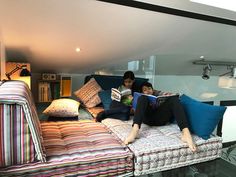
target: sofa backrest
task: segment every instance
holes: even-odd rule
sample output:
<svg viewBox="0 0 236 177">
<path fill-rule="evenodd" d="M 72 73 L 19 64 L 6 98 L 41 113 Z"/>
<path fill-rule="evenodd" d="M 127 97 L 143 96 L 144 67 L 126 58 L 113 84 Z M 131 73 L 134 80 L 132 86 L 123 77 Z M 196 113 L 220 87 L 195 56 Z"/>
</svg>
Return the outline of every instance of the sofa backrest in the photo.
<svg viewBox="0 0 236 177">
<path fill-rule="evenodd" d="M 103 75 L 89 75 L 85 77 L 84 83 L 86 83 L 93 77 L 101 87 L 104 90 L 108 90 L 112 88 L 117 88 L 121 85 L 122 85 L 123 80 L 123 76 L 119 76 Z M 148 81 L 148 79 L 144 78 L 135 78 L 135 85 L 134 87 L 139 89 L 142 83 L 146 81 Z M 138 91 L 137 89 L 136 91 Z"/>
<path fill-rule="evenodd" d="M 43 140 L 42 139 L 40 123 L 38 117 L 36 109 L 31 92 L 28 86 L 24 82 L 20 81 L 8 81 L 4 82 L 0 82 L 0 146 L 0 167 L 18 164 L 22 164 L 31 162 L 36 161 L 40 161 L 45 162 L 45 156 L 44 149 L 42 144 Z"/>
</svg>

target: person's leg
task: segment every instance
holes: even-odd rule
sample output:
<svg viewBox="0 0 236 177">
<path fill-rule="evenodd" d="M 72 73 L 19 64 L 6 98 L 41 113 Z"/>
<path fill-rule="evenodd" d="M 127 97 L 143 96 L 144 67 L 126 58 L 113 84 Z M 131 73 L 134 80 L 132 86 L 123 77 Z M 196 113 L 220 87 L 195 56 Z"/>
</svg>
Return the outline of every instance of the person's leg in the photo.
<svg viewBox="0 0 236 177">
<path fill-rule="evenodd" d="M 105 110 L 99 113 L 96 117 L 96 121 L 99 122 L 100 122 L 105 119 L 109 117 L 110 118 L 112 118 L 122 120 L 128 120 L 129 118 L 130 109 L 129 106 L 124 105 L 123 103 L 119 102 L 113 100 L 110 106 L 110 109 L 109 110 Z"/>
<path fill-rule="evenodd" d="M 139 126 L 140 129 L 142 122 L 143 124 L 144 118 L 145 120 L 149 111 L 150 113 L 150 101 L 149 101 L 147 96 L 143 95 L 139 97 L 137 101 L 137 104 L 135 112 L 134 111 L 133 125 L 136 124 Z"/>
<path fill-rule="evenodd" d="M 196 146 L 193 141 L 192 138 L 190 131 L 189 131 L 187 118 L 182 105 L 181 104 L 178 98 L 173 97 L 165 101 L 158 109 L 157 107 L 158 117 L 160 119 L 154 119 L 156 120 L 155 124 L 158 125 L 163 124 L 168 120 L 172 120 L 170 119 L 174 116 L 179 127 L 182 133 L 182 141 L 186 142 L 187 143 L 189 147 L 193 152 L 196 151 Z"/>
<path fill-rule="evenodd" d="M 134 115 L 132 128 L 128 136 L 124 141 L 125 144 L 128 144 L 133 142 L 138 135 L 140 127 L 143 122 L 145 118 L 146 119 L 148 112 L 150 112 L 150 103 L 147 97 L 148 96 L 141 96 L 138 98 L 137 105 Z"/>
</svg>

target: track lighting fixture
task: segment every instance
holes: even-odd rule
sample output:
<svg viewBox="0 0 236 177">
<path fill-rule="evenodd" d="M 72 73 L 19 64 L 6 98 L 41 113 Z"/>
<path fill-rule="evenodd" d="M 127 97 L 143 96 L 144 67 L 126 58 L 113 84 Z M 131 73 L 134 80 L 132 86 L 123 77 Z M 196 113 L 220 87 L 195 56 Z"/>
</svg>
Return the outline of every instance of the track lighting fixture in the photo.
<svg viewBox="0 0 236 177">
<path fill-rule="evenodd" d="M 226 75 L 230 73 L 231 73 L 231 77 L 232 75 L 235 79 L 236 77 L 236 62 L 220 61 L 207 61 L 203 58 L 205 57 L 201 57 L 201 58 L 202 59 L 193 61 L 193 64 L 200 65 L 205 65 L 204 69 L 203 67 L 203 71 L 202 78 L 205 79 L 209 79 L 209 74 L 212 69 L 213 64 L 214 65 L 219 66 L 226 66 L 228 70 L 229 69 L 232 71 L 223 74 L 220 76 Z"/>
<path fill-rule="evenodd" d="M 203 68 L 202 78 L 205 80 L 209 79 L 211 77 L 209 75 L 212 69 L 211 65 L 209 64 L 208 64 L 204 67 Z"/>
<path fill-rule="evenodd" d="M 209 74 L 212 69 L 212 65 L 222 66 L 226 66 L 229 71 L 219 76 L 218 85 L 220 88 L 235 89 L 236 87 L 236 62 L 218 61 L 206 61 L 202 56 L 200 60 L 193 61 L 193 64 L 200 65 L 206 65 L 203 67 L 203 71 L 202 78 L 207 80 L 207 79 L 211 78 L 209 76 Z"/>
</svg>

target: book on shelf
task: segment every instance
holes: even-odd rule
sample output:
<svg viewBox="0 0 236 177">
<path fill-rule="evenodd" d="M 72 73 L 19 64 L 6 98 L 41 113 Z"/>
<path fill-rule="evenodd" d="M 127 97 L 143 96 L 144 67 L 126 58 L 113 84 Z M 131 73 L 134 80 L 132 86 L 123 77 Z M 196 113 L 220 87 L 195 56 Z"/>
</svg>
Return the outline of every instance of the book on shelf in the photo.
<svg viewBox="0 0 236 177">
<path fill-rule="evenodd" d="M 38 88 L 38 101 L 41 102 L 48 102 L 52 101 L 52 96 L 51 91 L 50 84 L 46 82 L 40 82 Z"/>
<path fill-rule="evenodd" d="M 53 92 L 52 90 L 53 94 L 53 99 L 56 99 L 60 98 L 60 84 L 59 83 L 55 83 L 53 86 Z"/>
<path fill-rule="evenodd" d="M 133 92 L 129 89 L 126 89 L 121 91 L 117 90 L 119 89 L 113 88 L 111 90 L 111 98 L 112 100 L 116 100 L 116 101 L 120 102 L 123 97 L 126 96 L 133 94 L 131 93 Z"/>
<path fill-rule="evenodd" d="M 150 102 L 154 107 L 158 107 L 159 106 L 169 98 L 172 97 L 179 97 L 179 94 L 175 94 L 161 95 L 159 96 L 149 95 L 137 92 L 134 92 L 132 104 L 132 106 L 135 110 L 136 109 L 138 98 L 142 95 L 143 95 L 147 96 Z"/>
</svg>

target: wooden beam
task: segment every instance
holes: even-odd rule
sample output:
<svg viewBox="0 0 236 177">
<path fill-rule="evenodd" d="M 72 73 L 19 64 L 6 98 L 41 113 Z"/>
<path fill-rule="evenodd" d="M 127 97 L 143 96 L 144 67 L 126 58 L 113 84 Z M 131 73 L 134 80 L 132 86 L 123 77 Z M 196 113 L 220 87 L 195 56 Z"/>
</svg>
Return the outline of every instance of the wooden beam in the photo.
<svg viewBox="0 0 236 177">
<path fill-rule="evenodd" d="M 166 7 L 158 5 L 151 4 L 147 3 L 130 0 L 123 0 L 125 1 L 119 0 L 97 0 L 99 1 L 116 4 L 140 9 L 146 10 L 173 15 L 184 17 L 201 20 L 218 23 L 228 25 L 236 26 L 236 21 L 234 20 L 218 17 L 193 12 L 181 10 L 173 8 Z"/>
</svg>

